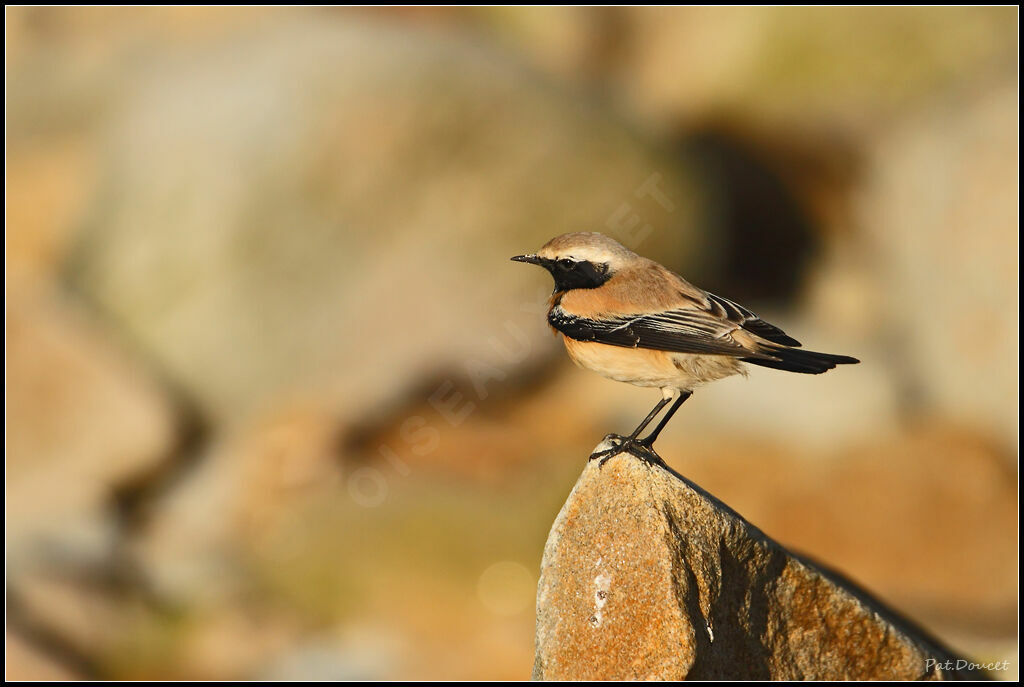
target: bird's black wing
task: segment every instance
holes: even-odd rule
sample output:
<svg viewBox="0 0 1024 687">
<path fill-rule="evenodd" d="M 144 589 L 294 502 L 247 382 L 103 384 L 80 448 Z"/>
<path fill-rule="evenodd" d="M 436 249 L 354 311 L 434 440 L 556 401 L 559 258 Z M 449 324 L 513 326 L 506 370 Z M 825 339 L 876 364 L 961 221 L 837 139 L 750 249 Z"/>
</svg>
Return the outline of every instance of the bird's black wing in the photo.
<svg viewBox="0 0 1024 687">
<path fill-rule="evenodd" d="M 801 343 L 797 340 L 789 336 L 781 329 L 761 319 L 754 313 L 740 305 L 728 299 L 708 293 L 709 306 L 714 313 L 734 322 L 747 331 L 773 343 L 785 346 L 800 347 Z"/>
<path fill-rule="evenodd" d="M 850 356 L 829 354 L 800 349 L 800 342 L 787 335 L 780 329 L 760 319 L 752 312 L 733 302 L 710 293 L 707 294 L 710 313 L 717 317 L 724 317 L 729 321 L 737 324 L 745 330 L 769 342 L 757 346 L 758 355 L 740 357 L 743 361 L 770 368 L 807 374 L 819 374 L 842 364 L 858 364 L 859 360 Z"/>
<path fill-rule="evenodd" d="M 721 319 L 711 312 L 694 308 L 682 308 L 651 314 L 623 315 L 599 319 L 572 315 L 555 306 L 549 313 L 548 320 L 552 327 L 574 340 L 600 343 L 629 348 L 641 348 L 673 352 L 750 357 L 769 357 L 742 347 L 727 335 L 738 328 L 738 324 Z"/>
</svg>

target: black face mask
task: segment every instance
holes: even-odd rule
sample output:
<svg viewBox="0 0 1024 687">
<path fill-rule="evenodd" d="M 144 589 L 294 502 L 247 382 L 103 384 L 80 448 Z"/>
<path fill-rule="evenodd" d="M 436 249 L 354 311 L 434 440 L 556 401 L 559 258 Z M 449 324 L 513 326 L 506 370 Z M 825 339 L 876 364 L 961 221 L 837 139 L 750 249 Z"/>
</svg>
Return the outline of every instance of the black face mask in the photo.
<svg viewBox="0 0 1024 687">
<path fill-rule="evenodd" d="M 555 282 L 554 292 L 560 292 L 575 289 L 584 289 L 597 288 L 607 281 L 611 276 L 608 263 L 595 263 L 588 261 L 577 261 L 565 258 L 556 260 L 529 255 L 512 257 L 513 260 L 542 266 L 550 272 Z"/>
</svg>

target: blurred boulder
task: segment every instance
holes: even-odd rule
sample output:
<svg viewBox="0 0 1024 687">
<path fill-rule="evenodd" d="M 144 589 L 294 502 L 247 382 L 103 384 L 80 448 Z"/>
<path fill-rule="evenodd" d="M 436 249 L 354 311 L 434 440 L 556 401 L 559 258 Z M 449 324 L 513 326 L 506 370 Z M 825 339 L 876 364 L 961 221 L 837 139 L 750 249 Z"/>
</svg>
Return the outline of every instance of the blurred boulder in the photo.
<svg viewBox="0 0 1024 687">
<path fill-rule="evenodd" d="M 858 198 L 858 218 L 867 236 L 876 290 L 877 311 L 890 333 L 887 356 L 882 362 L 902 385 L 906 399 L 920 410 L 935 412 L 988 431 L 1009 447 L 1017 442 L 1018 411 L 1015 403 L 1018 366 L 1018 238 L 1019 230 L 1017 160 L 1018 93 L 1015 79 L 979 86 L 964 97 L 945 98 L 897 122 L 872 141 L 869 158 L 871 170 Z"/>
<path fill-rule="evenodd" d="M 127 362 L 118 347 L 96 330 L 85 316 L 39 285 L 28 289 L 19 277 L 20 288 L 8 297 L 5 323 L 7 338 L 5 527 L 9 644 L 8 675 L 22 679 L 42 679 L 68 671 L 76 677 L 96 678 L 101 653 L 129 612 L 110 590 L 132 578 L 133 570 L 116 559 L 121 529 L 110 496 L 129 479 L 157 467 L 174 446 L 175 412 L 165 393 L 146 372 Z"/>
<path fill-rule="evenodd" d="M 336 419 L 319 407 L 293 407 L 251 423 L 236 432 L 224 432 L 204 450 L 196 466 L 185 474 L 159 503 L 146 527 L 144 535 L 131 543 L 132 551 L 144 565 L 151 584 L 164 598 L 186 600 L 201 606 L 231 597 L 245 582 L 244 575 L 222 575 L 224 568 L 239 570 L 253 563 L 245 557 L 245 551 L 263 551 L 269 537 L 307 516 L 303 508 L 343 492 L 341 464 L 338 460 Z"/>
<path fill-rule="evenodd" d="M 553 346 L 536 311 L 548 283 L 508 262 L 509 255 L 534 250 L 553 235 L 570 230 L 603 230 L 642 250 L 679 262 L 695 248 L 687 220 L 694 202 L 679 168 L 596 104 L 565 96 L 524 68 L 457 33 L 429 33 L 345 14 L 330 21 L 298 20 L 251 31 L 208 49 L 170 52 L 147 62 L 123 85 L 122 105 L 110 114 L 104 181 L 68 269 L 69 282 L 212 415 L 233 418 L 283 397 L 320 397 L 346 415 L 389 400 L 420 378 L 442 370 L 495 378 L 527 359 L 539 358 Z"/>
<path fill-rule="evenodd" d="M 61 663 L 48 654 L 8 631 L 5 637 L 5 671 L 6 679 L 12 681 L 33 681 L 50 682 L 69 681 L 83 677 Z"/>
<path fill-rule="evenodd" d="M 570 12 L 565 9 L 526 7 L 513 10 L 494 10 L 484 14 L 495 28 L 517 42 L 539 63 L 556 72 L 586 78 L 600 76 L 639 111 L 663 122 L 695 122 L 734 114 L 751 123 L 796 126 L 802 135 L 824 123 L 857 129 L 879 123 L 896 112 L 914 107 L 938 92 L 995 73 L 1015 74 L 1017 37 L 1015 9 L 1008 7 L 676 7 L 592 8 Z M 561 32 L 570 38 L 552 50 L 551 26 L 573 25 Z"/>
<path fill-rule="evenodd" d="M 173 411 L 162 392 L 145 372 L 125 362 L 116 346 L 94 331 L 84 316 L 54 299 L 38 293 L 9 299 L 6 316 L 7 346 L 7 426 L 5 504 L 7 549 L 13 575 L 21 563 L 47 552 L 91 558 L 109 547 L 115 525 L 107 506 L 111 489 L 121 481 L 158 463 L 173 444 Z"/>
<path fill-rule="evenodd" d="M 160 6 L 125 8 L 110 6 L 14 6 L 5 17 L 8 89 L 7 133 L 13 149 L 46 145 L 62 138 L 92 134 L 120 100 L 122 79 L 161 52 L 173 46 L 196 45 L 219 40 L 246 27 L 283 20 L 283 15 L 303 10 L 277 7 L 180 7 Z"/>
<path fill-rule="evenodd" d="M 545 549 L 538 592 L 536 679 L 958 679 L 979 677 L 979 671 L 953 669 L 957 657 L 844 579 L 786 551 L 723 504 L 679 475 L 621 454 L 602 467 L 590 460 L 554 523 Z"/>
</svg>

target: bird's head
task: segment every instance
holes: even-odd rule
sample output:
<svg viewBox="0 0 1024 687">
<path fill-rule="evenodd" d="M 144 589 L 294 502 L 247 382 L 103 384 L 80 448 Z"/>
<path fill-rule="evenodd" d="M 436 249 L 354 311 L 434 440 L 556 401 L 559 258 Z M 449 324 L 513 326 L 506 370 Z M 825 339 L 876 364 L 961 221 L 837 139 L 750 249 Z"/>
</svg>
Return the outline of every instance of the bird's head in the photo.
<svg viewBox="0 0 1024 687">
<path fill-rule="evenodd" d="M 564 234 L 552 239 L 534 254 L 515 256 L 510 260 L 539 265 L 548 270 L 554 279 L 556 292 L 582 288 L 598 288 L 637 256 L 619 243 L 599 233 L 578 232 Z"/>
</svg>

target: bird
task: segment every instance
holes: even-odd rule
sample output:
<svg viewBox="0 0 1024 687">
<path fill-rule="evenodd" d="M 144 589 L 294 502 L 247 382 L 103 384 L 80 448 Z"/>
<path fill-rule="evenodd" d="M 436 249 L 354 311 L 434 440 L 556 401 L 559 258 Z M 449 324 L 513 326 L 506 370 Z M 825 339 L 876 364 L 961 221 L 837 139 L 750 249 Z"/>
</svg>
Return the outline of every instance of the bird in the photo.
<svg viewBox="0 0 1024 687">
<path fill-rule="evenodd" d="M 703 290 L 657 262 L 637 254 L 611 238 L 596 232 L 571 232 L 552 238 L 534 254 L 516 255 L 510 260 L 542 266 L 555 281 L 546 320 L 560 337 L 570 358 L 578 365 L 613 380 L 662 390 L 662 399 L 629 435 L 610 434 L 604 438 L 611 446 L 591 455 L 601 466 L 617 453 L 627 452 L 649 463 L 665 465 L 654 449 L 654 442 L 677 411 L 699 386 L 738 374 L 747 375 L 747 364 L 805 374 L 819 374 L 845 364 L 860 363 L 855 357 L 802 350 L 800 342 L 738 303 Z M 640 434 L 670 402 L 669 408 L 650 434 L 640 439 Z"/>
</svg>

